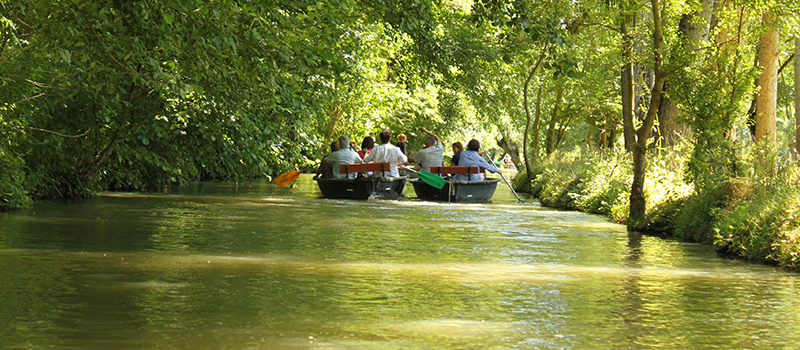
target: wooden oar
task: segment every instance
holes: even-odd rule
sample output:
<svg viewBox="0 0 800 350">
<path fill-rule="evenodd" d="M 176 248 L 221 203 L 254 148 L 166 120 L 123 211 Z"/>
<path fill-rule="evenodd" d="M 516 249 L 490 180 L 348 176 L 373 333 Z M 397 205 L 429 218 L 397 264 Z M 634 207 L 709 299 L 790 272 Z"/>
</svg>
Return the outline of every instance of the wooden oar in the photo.
<svg viewBox="0 0 800 350">
<path fill-rule="evenodd" d="M 293 171 L 291 171 L 283 174 L 275 178 L 274 181 L 279 188 L 285 187 L 295 181 L 299 176 L 301 172 L 297 170 Z"/>
<path fill-rule="evenodd" d="M 443 178 L 435 174 L 429 172 L 421 171 L 416 171 L 411 168 L 407 167 L 403 167 L 403 169 L 416 173 L 422 181 L 431 186 L 438 189 L 442 189 L 446 183 L 446 179 Z"/>
<path fill-rule="evenodd" d="M 497 168 L 497 172 L 503 180 L 508 186 L 509 188 L 516 197 L 520 203 L 531 203 L 528 201 L 522 200 L 509 182 L 503 175 L 501 170 L 499 167 L 495 167 Z M 488 160 L 489 164 L 493 164 L 493 163 L 490 158 Z"/>
</svg>

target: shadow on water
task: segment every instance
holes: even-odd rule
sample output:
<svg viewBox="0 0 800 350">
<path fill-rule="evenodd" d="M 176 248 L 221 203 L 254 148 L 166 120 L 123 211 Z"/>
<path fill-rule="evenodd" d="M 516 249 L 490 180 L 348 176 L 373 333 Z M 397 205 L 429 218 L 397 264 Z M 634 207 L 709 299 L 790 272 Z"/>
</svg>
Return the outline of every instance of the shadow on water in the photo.
<svg viewBox="0 0 800 350">
<path fill-rule="evenodd" d="M 795 276 L 768 267 L 719 258 L 710 247 L 634 234 L 602 217 L 547 209 L 535 203 L 520 203 L 507 188 L 499 186 L 492 204 L 458 204 L 423 202 L 410 197 L 399 201 L 322 199 L 310 176 L 303 176 L 293 185 L 283 189 L 262 181 L 239 186 L 223 183 L 198 183 L 170 193 L 104 193 L 97 198 L 68 205 L 39 202 L 32 210 L 0 215 L 0 344 L 14 348 L 159 348 L 182 349 L 259 348 L 343 349 L 588 348 L 790 348 L 800 342 L 800 300 Z"/>
</svg>

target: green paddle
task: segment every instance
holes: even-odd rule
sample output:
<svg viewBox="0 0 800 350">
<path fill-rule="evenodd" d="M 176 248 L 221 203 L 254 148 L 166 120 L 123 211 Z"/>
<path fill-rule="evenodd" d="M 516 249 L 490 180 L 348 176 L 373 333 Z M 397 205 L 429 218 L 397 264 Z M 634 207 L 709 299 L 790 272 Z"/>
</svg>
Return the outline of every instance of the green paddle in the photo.
<svg viewBox="0 0 800 350">
<path fill-rule="evenodd" d="M 429 172 L 421 171 L 416 171 L 411 168 L 407 167 L 402 167 L 406 170 L 416 173 L 422 181 L 431 186 L 438 189 L 442 189 L 446 183 L 446 179 L 443 178 L 435 174 Z"/>
</svg>

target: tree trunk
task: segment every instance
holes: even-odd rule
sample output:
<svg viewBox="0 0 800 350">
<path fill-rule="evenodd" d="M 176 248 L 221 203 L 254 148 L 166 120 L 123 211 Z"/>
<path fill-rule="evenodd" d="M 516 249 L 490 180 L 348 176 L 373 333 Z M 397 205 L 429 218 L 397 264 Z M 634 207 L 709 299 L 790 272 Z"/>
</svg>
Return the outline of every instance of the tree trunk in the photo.
<svg viewBox="0 0 800 350">
<path fill-rule="evenodd" d="M 527 181 L 529 183 L 531 182 L 531 178 L 529 164 L 528 147 L 529 143 L 529 134 L 531 126 L 531 117 L 529 109 L 528 99 L 528 95 L 529 83 L 533 75 L 532 71 L 526 80 L 524 87 L 524 108 L 526 116 L 526 124 L 524 132 L 523 143 L 523 158 L 525 166 Z"/>
<path fill-rule="evenodd" d="M 108 145 L 98 154 L 81 168 L 78 173 L 82 179 L 87 180 L 93 179 L 101 167 L 115 149 L 117 146 L 123 134 L 122 130 L 120 128 L 112 137 Z"/>
<path fill-rule="evenodd" d="M 773 148 L 776 146 L 776 124 L 777 102 L 777 72 L 779 65 L 777 44 L 778 46 L 779 35 L 775 27 L 775 17 L 773 13 L 768 12 L 763 15 L 763 21 L 768 31 L 761 36 L 759 43 L 759 65 L 762 69 L 758 79 L 758 86 L 756 102 L 756 141 L 765 143 Z"/>
<path fill-rule="evenodd" d="M 548 47 L 550 46 L 548 42 L 536 62 L 536 63 L 529 73 L 524 85 L 524 108 L 526 116 L 526 124 L 523 142 L 523 155 L 525 166 L 527 181 L 531 182 L 531 173 L 529 167 L 528 139 L 531 122 L 531 117 L 528 100 L 528 94 L 530 82 L 534 76 L 544 57 Z M 534 140 L 538 143 L 538 105 L 541 92 L 541 87 L 539 93 L 539 98 L 537 98 L 537 114 L 536 116 L 537 120 L 536 131 Z M 514 164 L 518 164 L 516 160 Z"/>
<path fill-rule="evenodd" d="M 795 148 L 798 154 L 800 154 L 800 37 L 796 37 L 794 42 L 795 44 L 794 67 L 794 90 L 795 118 L 796 122 L 795 133 Z"/>
<path fill-rule="evenodd" d="M 657 136 L 660 148 L 671 148 L 681 136 L 688 131 L 685 124 L 679 124 L 675 122 L 682 112 L 682 111 L 677 104 L 666 96 L 662 96 L 658 114 L 658 134 Z M 669 88 L 665 86 L 664 90 Z"/>
<path fill-rule="evenodd" d="M 625 149 L 631 151 L 635 142 L 634 100 L 634 83 L 633 48 L 633 38 L 628 27 L 631 22 L 633 17 L 625 8 L 625 4 L 620 3 L 621 17 L 622 51 L 623 63 L 621 77 L 622 110 L 623 118 L 624 137 Z"/>
<path fill-rule="evenodd" d="M 634 175 L 631 187 L 628 229 L 633 230 L 639 230 L 643 228 L 646 211 L 646 199 L 644 195 L 644 189 L 647 160 L 646 156 L 647 148 L 647 142 L 650 137 L 660 103 L 662 91 L 666 77 L 663 68 L 663 27 L 661 16 L 659 0 L 651 0 L 653 17 L 654 71 L 654 82 L 651 92 L 652 99 L 642 124 L 637 131 L 637 143 L 633 150 L 633 169 Z"/>
<path fill-rule="evenodd" d="M 683 15 L 679 24 L 679 31 L 682 35 L 685 47 L 693 51 L 700 50 L 708 41 L 708 37 L 711 25 L 713 10 L 716 0 L 704 0 L 702 10 L 689 14 Z M 678 139 L 682 138 L 691 137 L 691 128 L 685 124 L 675 122 L 682 112 L 675 102 L 670 99 L 666 96 L 662 96 L 662 100 L 660 106 L 658 115 L 659 125 L 659 135 L 662 147 L 669 148 L 675 144 Z M 669 88 L 669 84 L 664 85 L 664 92 Z"/>
<path fill-rule="evenodd" d="M 539 151 L 539 141 L 541 118 L 541 103 L 543 94 L 544 86 L 540 85 L 537 93 L 537 97 L 535 107 L 535 118 L 533 126 L 532 135 L 532 143 L 533 147 L 532 152 L 532 158 L 534 161 L 538 159 Z"/>
<path fill-rule="evenodd" d="M 513 142 L 509 142 L 507 137 L 503 135 L 502 139 L 497 139 L 496 142 L 499 147 L 507 154 L 511 156 L 511 160 L 516 166 L 520 165 L 519 147 L 515 144 Z"/>
<path fill-rule="evenodd" d="M 559 85 L 556 90 L 556 96 L 555 100 L 552 115 L 549 124 L 546 139 L 546 154 L 550 154 L 554 151 L 556 131 L 556 125 L 558 118 L 560 114 L 561 102 L 563 95 L 564 90 L 563 86 Z"/>
</svg>

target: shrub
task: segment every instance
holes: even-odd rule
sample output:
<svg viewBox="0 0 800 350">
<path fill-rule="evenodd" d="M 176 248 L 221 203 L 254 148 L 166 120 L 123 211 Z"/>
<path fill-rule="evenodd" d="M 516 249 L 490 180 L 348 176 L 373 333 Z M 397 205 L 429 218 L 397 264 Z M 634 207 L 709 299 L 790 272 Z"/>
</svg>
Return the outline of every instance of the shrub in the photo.
<svg viewBox="0 0 800 350">
<path fill-rule="evenodd" d="M 23 163 L 20 158 L 0 148 L 0 211 L 4 211 L 13 209 L 29 207 L 33 201 L 25 190 L 25 176 Z"/>
<path fill-rule="evenodd" d="M 770 171 L 759 170 L 759 165 L 754 166 L 750 177 L 732 182 L 732 190 L 726 206 L 718 211 L 715 232 L 715 244 L 725 251 L 747 258 L 796 268 L 800 267 L 798 256 L 800 249 L 800 191 L 797 186 L 800 181 L 800 172 L 795 164 L 788 163 L 778 164 L 762 162 L 774 170 Z"/>
</svg>

